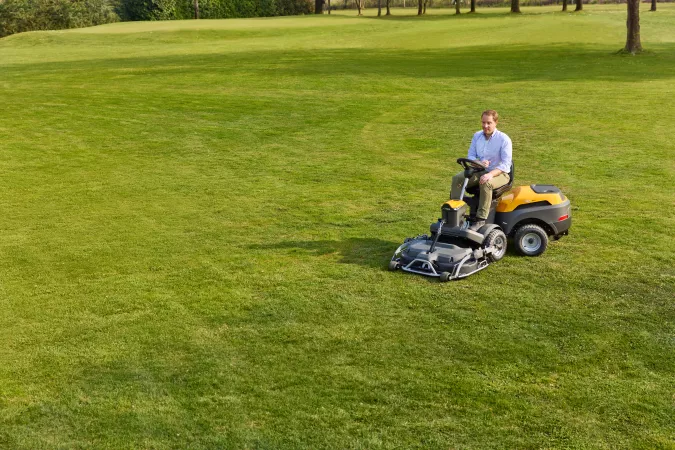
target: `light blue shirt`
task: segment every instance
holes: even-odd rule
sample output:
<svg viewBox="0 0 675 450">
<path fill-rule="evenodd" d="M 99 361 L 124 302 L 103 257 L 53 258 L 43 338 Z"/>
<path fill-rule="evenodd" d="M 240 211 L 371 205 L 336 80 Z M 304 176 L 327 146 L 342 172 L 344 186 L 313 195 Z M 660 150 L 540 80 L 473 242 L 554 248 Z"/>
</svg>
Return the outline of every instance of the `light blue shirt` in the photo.
<svg viewBox="0 0 675 450">
<path fill-rule="evenodd" d="M 509 173 L 512 162 L 512 144 L 511 140 L 506 134 L 496 129 L 491 137 L 487 140 L 482 130 L 474 133 L 468 153 L 468 159 L 482 161 L 489 160 L 488 172 L 494 169 L 499 169 L 505 173 Z"/>
</svg>

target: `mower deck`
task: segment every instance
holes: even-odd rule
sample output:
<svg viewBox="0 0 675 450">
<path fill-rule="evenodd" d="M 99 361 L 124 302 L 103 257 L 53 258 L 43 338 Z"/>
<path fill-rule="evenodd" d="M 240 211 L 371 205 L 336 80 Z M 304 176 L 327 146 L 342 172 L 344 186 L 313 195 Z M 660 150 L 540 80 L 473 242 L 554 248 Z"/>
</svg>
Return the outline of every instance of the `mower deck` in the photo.
<svg viewBox="0 0 675 450">
<path fill-rule="evenodd" d="M 434 247 L 434 241 L 425 235 L 407 240 L 397 249 L 390 264 L 391 270 L 400 269 L 406 272 L 435 277 L 442 277 L 443 281 L 464 278 L 485 268 L 490 264 L 487 256 L 491 253 L 492 248 L 468 248 L 448 243 L 438 242 Z"/>
</svg>

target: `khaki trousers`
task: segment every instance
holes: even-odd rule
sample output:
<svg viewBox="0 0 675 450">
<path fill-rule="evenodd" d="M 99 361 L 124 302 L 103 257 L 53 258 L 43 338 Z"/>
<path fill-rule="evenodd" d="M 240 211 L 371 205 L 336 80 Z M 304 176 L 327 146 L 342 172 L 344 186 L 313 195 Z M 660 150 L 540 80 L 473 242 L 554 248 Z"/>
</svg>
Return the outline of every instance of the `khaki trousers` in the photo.
<svg viewBox="0 0 675 450">
<path fill-rule="evenodd" d="M 475 214 L 478 219 L 485 220 L 488 216 L 492 198 L 492 193 L 494 189 L 501 187 L 507 184 L 509 180 L 509 174 L 503 173 L 494 177 L 488 182 L 483 184 L 479 184 L 480 177 L 488 172 L 482 171 L 472 175 L 467 185 L 467 188 L 472 186 L 479 185 L 480 190 L 479 203 L 478 209 Z M 463 184 L 465 179 L 464 174 L 464 170 L 452 177 L 451 195 L 451 199 L 459 200 Z"/>
</svg>

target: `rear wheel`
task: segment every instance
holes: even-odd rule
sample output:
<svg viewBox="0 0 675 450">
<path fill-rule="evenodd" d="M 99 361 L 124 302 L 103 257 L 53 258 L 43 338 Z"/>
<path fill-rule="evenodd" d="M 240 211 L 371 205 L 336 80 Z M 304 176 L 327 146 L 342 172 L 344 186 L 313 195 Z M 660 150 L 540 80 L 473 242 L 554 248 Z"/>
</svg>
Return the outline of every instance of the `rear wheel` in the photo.
<svg viewBox="0 0 675 450">
<path fill-rule="evenodd" d="M 399 267 L 399 262 L 394 260 L 391 260 L 389 263 L 388 268 L 390 271 L 394 271 L 398 269 Z"/>
<path fill-rule="evenodd" d="M 451 273 L 449 272 L 442 272 L 440 276 L 440 281 L 443 282 L 448 282 L 450 279 Z"/>
<path fill-rule="evenodd" d="M 498 229 L 493 229 L 486 237 L 483 243 L 483 248 L 493 247 L 493 250 L 487 257 L 490 262 L 494 262 L 498 261 L 503 258 L 506 252 L 507 246 L 507 239 L 505 235 L 502 230 Z"/>
<path fill-rule="evenodd" d="M 548 236 L 545 230 L 541 226 L 533 224 L 530 224 L 519 227 L 514 236 L 514 242 L 517 252 L 526 256 L 539 256 L 546 250 L 548 243 Z"/>
</svg>

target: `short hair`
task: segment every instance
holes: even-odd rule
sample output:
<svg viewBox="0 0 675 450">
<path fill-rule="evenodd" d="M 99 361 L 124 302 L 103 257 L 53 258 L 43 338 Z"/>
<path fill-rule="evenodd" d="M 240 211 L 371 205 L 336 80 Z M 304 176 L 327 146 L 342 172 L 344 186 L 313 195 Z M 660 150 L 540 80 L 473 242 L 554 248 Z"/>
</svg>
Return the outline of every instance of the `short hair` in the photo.
<svg viewBox="0 0 675 450">
<path fill-rule="evenodd" d="M 498 122 L 499 116 L 497 112 L 497 111 L 489 109 L 484 111 L 481 116 L 482 117 L 485 115 L 491 116 L 495 122 Z"/>
</svg>

